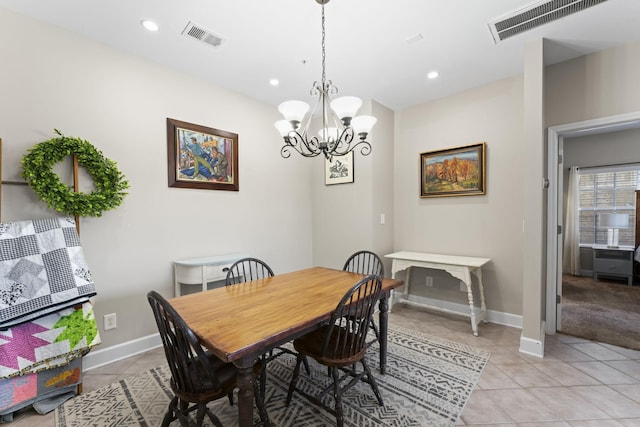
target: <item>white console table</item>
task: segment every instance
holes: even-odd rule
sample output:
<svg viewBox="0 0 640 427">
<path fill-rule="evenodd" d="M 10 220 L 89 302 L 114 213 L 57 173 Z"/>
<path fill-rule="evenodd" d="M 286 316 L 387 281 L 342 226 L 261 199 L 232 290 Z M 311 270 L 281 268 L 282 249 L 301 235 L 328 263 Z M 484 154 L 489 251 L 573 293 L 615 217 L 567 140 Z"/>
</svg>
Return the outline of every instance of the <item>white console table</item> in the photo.
<svg viewBox="0 0 640 427">
<path fill-rule="evenodd" d="M 474 336 L 478 336 L 478 324 L 480 320 L 486 322 L 486 308 L 481 267 L 489 262 L 490 258 L 481 258 L 402 251 L 386 255 L 384 257 L 392 259 L 392 279 L 400 271 L 407 270 L 403 290 L 403 295 L 396 295 L 396 298 L 391 298 L 391 303 L 397 302 L 420 306 L 427 308 L 450 312 L 450 310 L 431 306 L 409 300 L 410 278 L 411 267 L 417 267 L 444 270 L 461 281 L 466 285 L 470 311 L 469 315 Z M 478 279 L 480 298 L 480 315 L 476 317 L 472 284 L 471 274 L 475 275 Z"/>
<path fill-rule="evenodd" d="M 190 285 L 197 284 L 201 285 L 201 290 L 205 292 L 208 288 L 208 283 L 226 279 L 226 275 L 229 268 L 234 262 L 246 256 L 242 254 L 230 254 L 228 255 L 223 255 L 174 261 L 174 294 L 176 297 L 182 295 L 182 285 Z"/>
</svg>

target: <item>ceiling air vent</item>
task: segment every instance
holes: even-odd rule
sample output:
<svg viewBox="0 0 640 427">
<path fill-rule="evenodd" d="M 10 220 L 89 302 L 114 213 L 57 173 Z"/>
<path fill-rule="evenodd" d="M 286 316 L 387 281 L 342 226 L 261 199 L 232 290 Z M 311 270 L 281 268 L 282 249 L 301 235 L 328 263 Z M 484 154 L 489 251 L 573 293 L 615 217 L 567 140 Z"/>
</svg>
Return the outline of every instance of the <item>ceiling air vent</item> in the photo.
<svg viewBox="0 0 640 427">
<path fill-rule="evenodd" d="M 608 0 L 553 0 L 549 1 L 539 1 L 525 8 L 521 9 L 499 18 L 489 23 L 489 28 L 491 32 L 495 43 L 505 40 L 505 39 L 575 13 L 607 1 Z"/>
<path fill-rule="evenodd" d="M 199 25 L 192 22 L 189 22 L 183 31 L 182 35 L 193 38 L 208 44 L 214 47 L 219 47 L 224 41 L 224 39 L 210 31 Z"/>
</svg>

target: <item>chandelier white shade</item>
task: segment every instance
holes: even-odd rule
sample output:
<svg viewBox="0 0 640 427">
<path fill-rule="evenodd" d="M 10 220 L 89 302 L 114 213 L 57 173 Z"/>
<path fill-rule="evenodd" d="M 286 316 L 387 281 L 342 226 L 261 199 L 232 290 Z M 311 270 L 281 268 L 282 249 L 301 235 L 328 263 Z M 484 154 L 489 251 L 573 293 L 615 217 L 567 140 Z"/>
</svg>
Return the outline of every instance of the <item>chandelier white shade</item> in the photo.
<svg viewBox="0 0 640 427">
<path fill-rule="evenodd" d="M 322 79 L 313 83 L 310 94 L 318 97 L 314 110 L 310 112 L 310 107 L 308 103 L 297 100 L 283 102 L 278 107 L 279 112 L 283 115 L 284 119 L 276 122 L 275 126 L 284 141 L 281 151 L 282 157 L 286 158 L 290 157 L 293 150 L 305 157 L 314 157 L 322 154 L 329 160 L 334 156 L 344 156 L 359 146 L 361 154 L 368 155 L 371 151 L 371 145 L 366 139 L 377 119 L 367 115 L 355 116 L 362 105 L 362 100 L 352 96 L 345 96 L 331 100 L 331 95 L 336 95 L 338 91 L 331 81 L 326 79 L 325 64 L 325 19 L 324 6 L 330 0 L 316 0 L 322 7 Z M 318 132 L 311 130 L 312 124 L 319 121 L 321 124 Z"/>
</svg>

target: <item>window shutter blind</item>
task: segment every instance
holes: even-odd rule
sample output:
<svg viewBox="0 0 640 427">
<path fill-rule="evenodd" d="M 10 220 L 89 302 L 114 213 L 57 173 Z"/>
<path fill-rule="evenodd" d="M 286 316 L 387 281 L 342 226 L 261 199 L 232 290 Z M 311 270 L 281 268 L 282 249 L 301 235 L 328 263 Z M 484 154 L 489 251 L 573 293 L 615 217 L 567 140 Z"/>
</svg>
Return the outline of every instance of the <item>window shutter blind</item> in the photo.
<svg viewBox="0 0 640 427">
<path fill-rule="evenodd" d="M 579 190 L 579 215 L 580 243 L 585 245 L 602 244 L 607 244 L 607 229 L 599 226 L 598 222 L 599 214 L 606 213 L 625 213 L 629 215 L 629 223 L 627 228 L 619 229 L 619 244 L 623 246 L 635 246 L 635 191 L 638 185 L 638 176 L 640 169 L 640 165 L 631 166 L 626 165 L 619 168 L 611 167 L 589 169 L 585 168 L 580 170 Z"/>
</svg>

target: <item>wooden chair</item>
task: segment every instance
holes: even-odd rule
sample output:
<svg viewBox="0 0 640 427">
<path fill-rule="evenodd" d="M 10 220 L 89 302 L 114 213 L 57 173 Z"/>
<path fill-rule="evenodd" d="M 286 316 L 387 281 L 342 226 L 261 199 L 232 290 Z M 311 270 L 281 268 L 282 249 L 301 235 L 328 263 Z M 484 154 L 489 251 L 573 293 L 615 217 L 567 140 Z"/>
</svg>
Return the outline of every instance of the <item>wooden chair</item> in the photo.
<svg viewBox="0 0 640 427">
<path fill-rule="evenodd" d="M 207 407 L 207 403 L 228 396 L 230 404 L 233 404 L 233 392 L 237 383 L 237 368 L 231 363 L 226 363 L 203 349 L 194 333 L 170 304 L 158 292 L 152 291 L 146 295 L 153 312 L 162 341 L 166 357 L 171 374 L 170 386 L 174 394 L 161 426 L 166 427 L 174 420 L 178 419 L 183 426 L 190 426 L 193 422 L 189 417 L 189 413 L 196 409 L 196 425 L 201 426 L 206 414 L 214 425 L 222 427 L 219 418 Z M 264 426 L 271 426 L 256 380 L 254 381 L 255 400 Z M 254 367 L 254 375 L 257 377 L 262 369 L 262 364 L 260 360 Z"/>
<path fill-rule="evenodd" d="M 381 260 L 378 255 L 370 251 L 363 250 L 354 253 L 347 259 L 342 270 L 367 275 L 377 275 L 383 278 L 384 274 L 384 267 Z M 369 345 L 379 340 L 379 331 L 374 319 L 373 315 L 370 322 L 370 326 L 374 332 L 375 338 L 370 341 Z"/>
<path fill-rule="evenodd" d="M 292 380 L 289 387 L 286 404 L 290 404 L 294 391 L 297 391 L 309 400 L 336 416 L 338 427 L 343 427 L 342 394 L 361 380 L 370 385 L 380 406 L 384 404 L 374 378 L 365 360 L 366 340 L 369 322 L 381 294 L 382 285 L 380 276 L 370 275 L 360 281 L 347 292 L 336 307 L 328 324 L 295 340 L 293 344 L 298 354 Z M 313 396 L 297 387 L 300 371 L 300 366 L 305 356 L 311 357 L 319 363 L 328 367 L 332 378 L 332 385 L 321 392 L 319 396 Z M 323 396 L 330 392 L 334 395 L 335 401 L 334 409 L 322 402 Z M 358 373 L 356 365 L 359 361 L 362 366 L 362 371 Z"/>
<path fill-rule="evenodd" d="M 231 266 L 227 272 L 225 283 L 227 286 L 240 283 L 264 278 L 274 276 L 273 270 L 263 261 L 258 258 L 244 258 L 237 261 Z"/>
<path fill-rule="evenodd" d="M 274 276 L 273 270 L 262 260 L 255 258 L 248 257 L 236 261 L 228 270 L 225 283 L 227 286 L 239 284 L 245 282 L 261 279 L 268 277 Z M 277 347 L 262 356 L 263 368 L 261 372 L 261 378 L 260 382 L 261 388 L 261 392 L 264 396 L 266 389 L 267 363 L 284 354 L 290 354 L 296 357 L 296 353 L 285 347 Z M 307 372 L 310 372 L 307 360 L 304 361 Z"/>
</svg>

